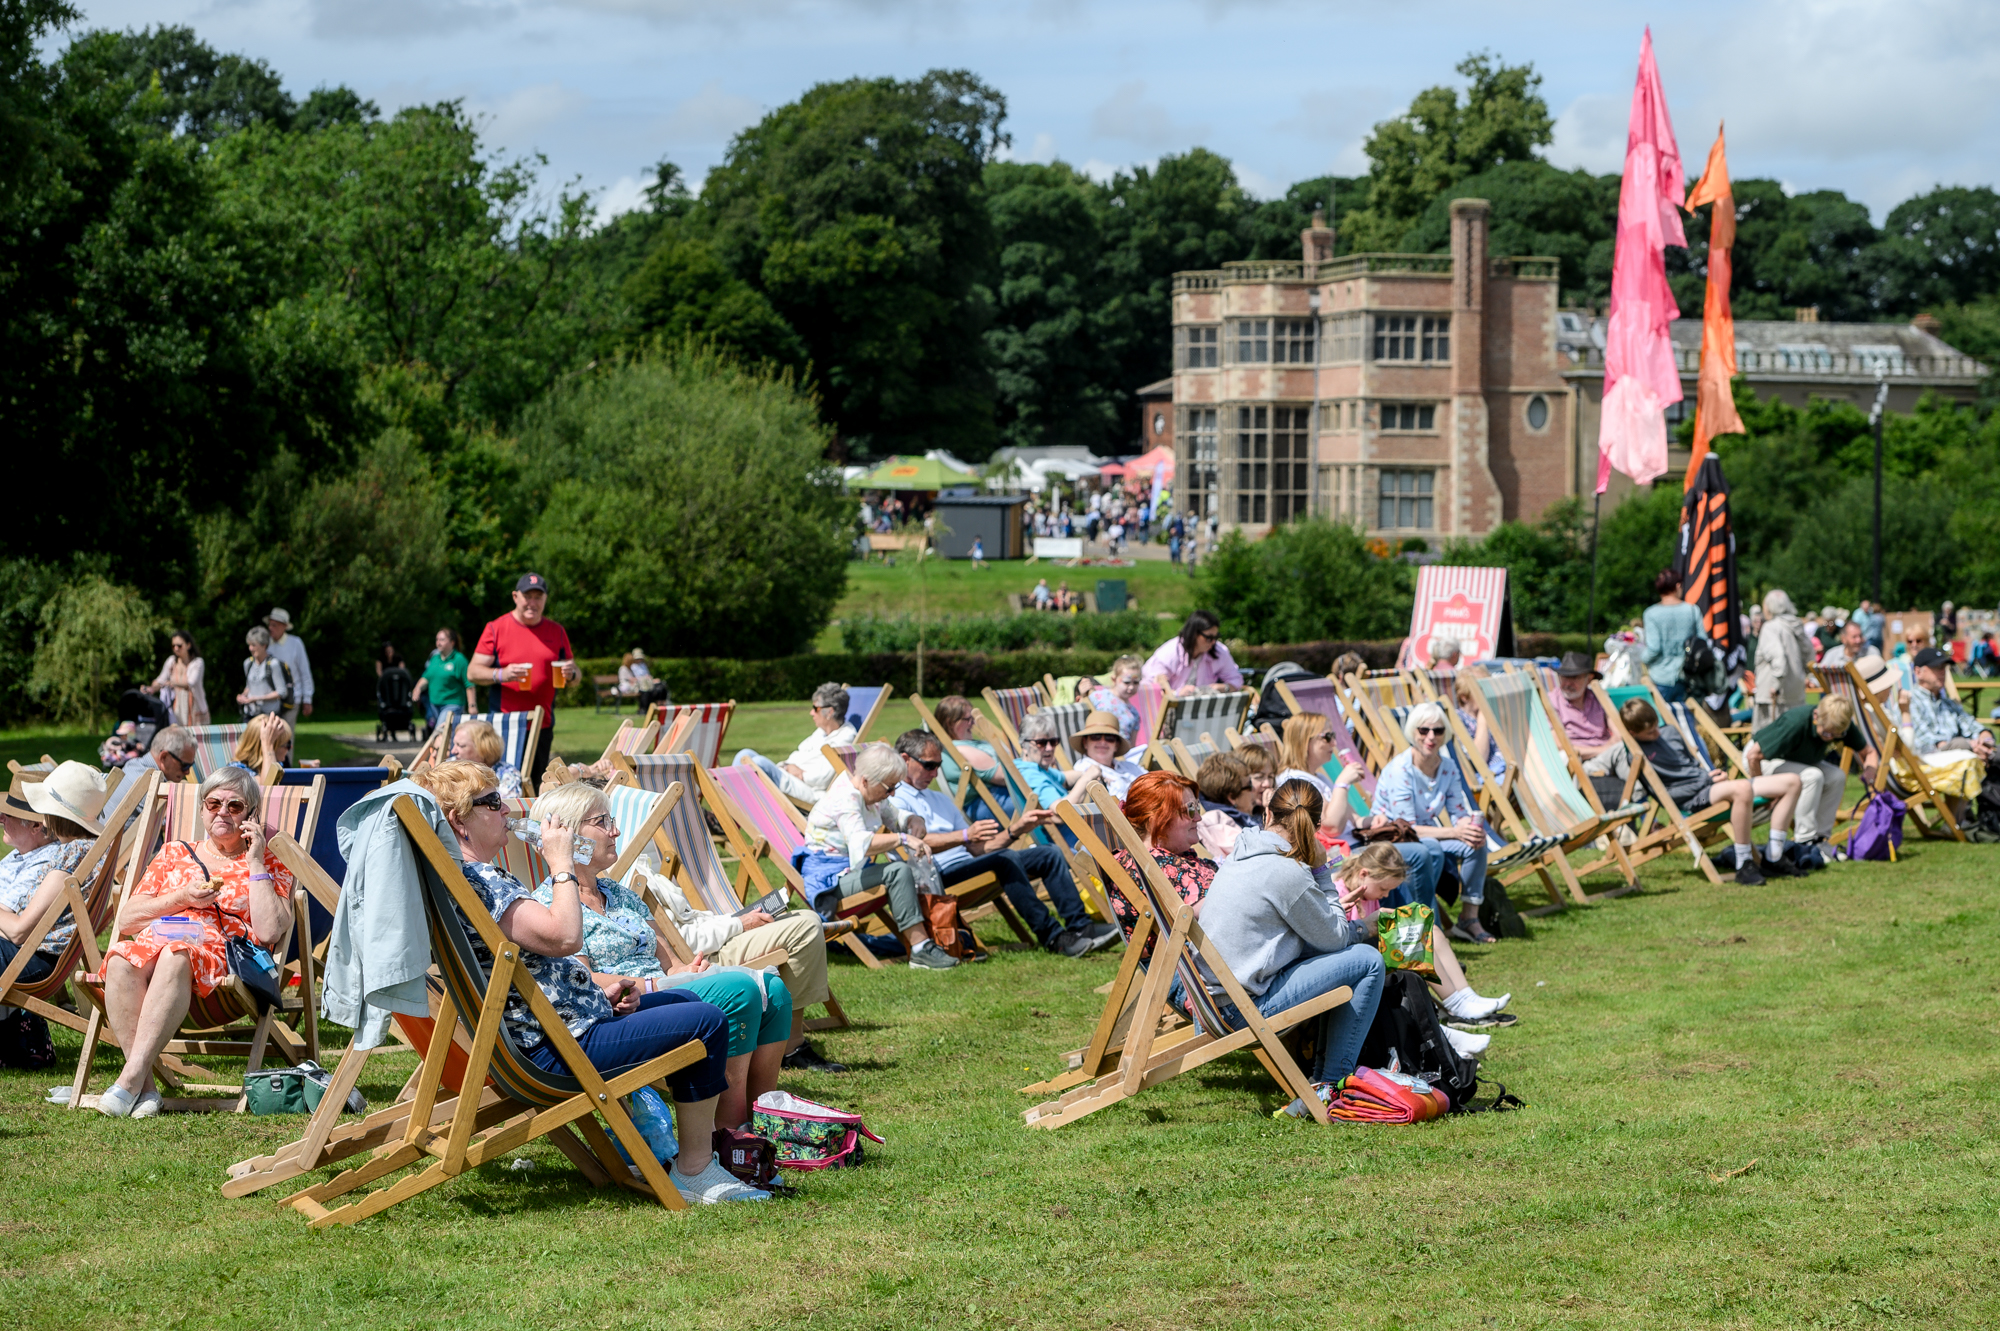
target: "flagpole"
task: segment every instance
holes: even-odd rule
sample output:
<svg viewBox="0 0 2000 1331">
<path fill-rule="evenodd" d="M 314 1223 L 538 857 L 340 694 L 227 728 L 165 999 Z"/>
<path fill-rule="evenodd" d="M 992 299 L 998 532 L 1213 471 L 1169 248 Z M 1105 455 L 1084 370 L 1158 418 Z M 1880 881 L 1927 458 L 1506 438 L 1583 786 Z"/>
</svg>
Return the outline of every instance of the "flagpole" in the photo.
<svg viewBox="0 0 2000 1331">
<path fill-rule="evenodd" d="M 1601 511 L 1602 490 L 1598 490 L 1593 501 L 1593 519 L 1591 545 L 1591 579 L 1586 622 L 1586 651 L 1592 651 L 1591 645 L 1594 641 L 1594 619 L 1598 566 L 1598 527 Z"/>
</svg>

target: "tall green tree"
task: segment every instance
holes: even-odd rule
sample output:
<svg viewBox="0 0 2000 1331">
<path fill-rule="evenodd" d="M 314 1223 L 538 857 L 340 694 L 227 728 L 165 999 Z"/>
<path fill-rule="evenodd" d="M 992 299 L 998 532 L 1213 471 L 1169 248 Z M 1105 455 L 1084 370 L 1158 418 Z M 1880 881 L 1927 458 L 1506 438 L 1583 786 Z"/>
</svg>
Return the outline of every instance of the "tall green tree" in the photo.
<svg viewBox="0 0 2000 1331">
<path fill-rule="evenodd" d="M 701 191 L 702 225 L 734 272 L 759 289 L 805 344 L 829 417 L 842 434 L 878 453 L 946 446 L 971 459 L 983 459 L 995 445 L 991 381 L 981 337 L 991 315 L 978 293 L 993 237 L 981 190 L 982 173 L 1006 138 L 1004 98 L 967 72 L 935 70 L 916 80 L 873 79 L 821 84 L 740 134 Z"/>
<path fill-rule="evenodd" d="M 1226 635 L 1255 643 L 1297 643 L 1332 639 L 1365 640 L 1392 637 L 1407 630 L 1415 569 L 1399 560 L 1380 558 L 1370 551 L 1357 527 L 1312 518 L 1276 528 L 1267 537 L 1251 543 L 1235 530 L 1225 534 L 1212 553 L 1205 555 L 1195 574 L 1196 600 L 1217 612 Z"/>
</svg>

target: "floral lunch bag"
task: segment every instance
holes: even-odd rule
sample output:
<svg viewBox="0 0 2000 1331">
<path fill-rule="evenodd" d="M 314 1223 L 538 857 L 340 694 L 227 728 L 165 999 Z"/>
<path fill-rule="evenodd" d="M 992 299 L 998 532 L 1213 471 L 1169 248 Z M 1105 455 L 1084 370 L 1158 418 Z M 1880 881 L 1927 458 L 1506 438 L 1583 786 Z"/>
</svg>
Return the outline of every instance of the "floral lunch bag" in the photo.
<svg viewBox="0 0 2000 1331">
<path fill-rule="evenodd" d="M 776 1144 L 778 1165 L 783 1168 L 816 1169 L 859 1166 L 866 1157 L 862 1137 L 881 1145 L 883 1139 L 868 1131 L 859 1116 L 774 1089 L 757 1098 L 752 1119 L 752 1131 Z"/>
</svg>

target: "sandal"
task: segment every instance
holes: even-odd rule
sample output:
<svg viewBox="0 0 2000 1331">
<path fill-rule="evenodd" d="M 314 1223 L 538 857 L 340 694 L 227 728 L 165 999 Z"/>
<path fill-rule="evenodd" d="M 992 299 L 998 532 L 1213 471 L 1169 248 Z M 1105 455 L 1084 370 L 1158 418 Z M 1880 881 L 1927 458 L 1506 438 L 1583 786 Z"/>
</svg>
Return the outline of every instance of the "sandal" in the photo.
<svg viewBox="0 0 2000 1331">
<path fill-rule="evenodd" d="M 1483 945 L 1496 943 L 1499 938 L 1485 930 L 1476 919 L 1469 922 L 1462 920 L 1454 923 L 1447 929 L 1447 936 L 1454 941 Z"/>
</svg>

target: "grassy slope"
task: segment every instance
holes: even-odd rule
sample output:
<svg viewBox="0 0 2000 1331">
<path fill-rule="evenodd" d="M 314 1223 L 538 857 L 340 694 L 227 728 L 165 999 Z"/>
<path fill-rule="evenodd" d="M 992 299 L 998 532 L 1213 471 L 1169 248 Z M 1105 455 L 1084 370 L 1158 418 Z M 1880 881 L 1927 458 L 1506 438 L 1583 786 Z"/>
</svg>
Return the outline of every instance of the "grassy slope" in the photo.
<svg viewBox="0 0 2000 1331">
<path fill-rule="evenodd" d="M 1 1192 L 13 1326 L 474 1326 L 895 1327 L 937 1324 L 1061 1327 L 1590 1326 L 1992 1325 L 1998 1316 L 1994 1038 L 1981 1016 L 2000 980 L 1990 849 L 1919 845 L 1900 864 L 1839 867 L 1800 885 L 1713 889 L 1669 861 L 1648 866 L 1646 893 L 1568 914 L 1470 960 L 1482 991 L 1512 990 L 1522 1024 L 1498 1036 L 1485 1068 L 1527 1098 L 1530 1109 L 1395 1130 L 1271 1121 L 1271 1083 L 1242 1054 L 1052 1134 L 1026 1132 L 1015 1086 L 1059 1070 L 1061 1052 L 1083 1040 L 1116 955 L 1075 963 L 1019 953 L 944 976 L 836 962 L 834 981 L 859 1027 L 823 1038 L 851 1075 L 785 1079 L 796 1091 L 859 1108 L 888 1140 L 860 1171 L 807 1178 L 803 1200 L 674 1216 L 585 1187 L 550 1148 L 527 1149 L 532 1172 L 486 1167 L 356 1228 L 309 1236 L 299 1216 L 218 1195 L 225 1164 L 295 1137 L 300 1121 L 214 1118 L 118 1122 L 36 1103 L 66 1073 L 0 1073 Z M 377 1104 L 393 1094 L 413 1061 L 381 1057 L 363 1089 Z"/>
<path fill-rule="evenodd" d="M 1009 593 L 1030 594 L 1039 578 L 1047 578 L 1052 589 L 1066 579 L 1073 590 L 1094 592 L 1099 578 L 1126 580 L 1129 594 L 1139 597 L 1140 609 L 1183 616 L 1194 607 L 1191 579 L 1185 569 L 1164 561 L 1136 562 L 1129 568 L 1065 568 L 1044 562 L 995 562 L 985 569 L 974 569 L 969 561 L 927 561 L 920 577 L 930 615 L 1007 612 Z M 894 568 L 874 562 L 848 562 L 848 587 L 836 609 L 835 618 L 862 612 L 891 615 L 916 613 L 919 598 L 920 572 L 914 561 L 902 558 Z"/>
</svg>

